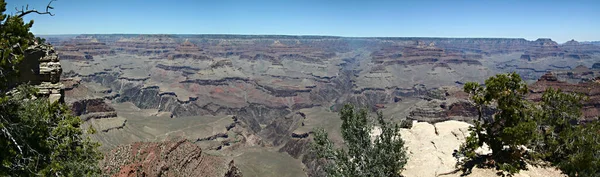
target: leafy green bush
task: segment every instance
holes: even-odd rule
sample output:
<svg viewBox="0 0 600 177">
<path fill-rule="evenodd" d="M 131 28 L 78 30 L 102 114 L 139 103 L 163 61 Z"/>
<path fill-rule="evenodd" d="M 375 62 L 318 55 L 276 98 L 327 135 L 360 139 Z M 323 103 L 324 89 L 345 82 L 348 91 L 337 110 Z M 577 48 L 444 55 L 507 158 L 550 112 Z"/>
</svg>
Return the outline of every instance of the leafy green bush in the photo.
<svg viewBox="0 0 600 177">
<path fill-rule="evenodd" d="M 34 22 L 24 23 L 22 16 L 35 11 L 27 11 L 11 15 L 5 14 L 6 6 L 5 0 L 0 0 L 0 59 L 0 176 L 88 176 L 99 175 L 100 171 L 97 164 L 102 155 L 97 151 L 98 143 L 91 142 L 80 127 L 82 122 L 79 117 L 73 116 L 66 105 L 56 102 L 51 103 L 47 98 L 35 98 L 37 90 L 31 86 L 19 85 L 18 80 L 19 74 L 18 67 L 24 56 L 24 50 L 36 41 L 33 34 L 29 31 Z M 37 42 L 44 42 L 40 38 Z"/>
<path fill-rule="evenodd" d="M 400 176 L 400 173 L 407 161 L 407 158 L 404 146 L 404 142 L 400 137 L 399 131 L 400 129 L 399 125 L 385 122 L 381 113 L 377 113 L 377 119 L 381 127 L 381 134 L 372 142 L 370 134 L 374 127 L 368 123 L 367 111 L 363 109 L 356 111 L 353 105 L 345 105 L 340 112 L 340 117 L 343 122 L 341 128 L 342 134 L 345 144 L 345 148 L 335 148 L 333 143 L 328 138 L 328 133 L 322 129 L 316 129 L 312 150 L 318 157 L 327 159 L 329 163 L 325 171 L 331 176 Z"/>
</svg>

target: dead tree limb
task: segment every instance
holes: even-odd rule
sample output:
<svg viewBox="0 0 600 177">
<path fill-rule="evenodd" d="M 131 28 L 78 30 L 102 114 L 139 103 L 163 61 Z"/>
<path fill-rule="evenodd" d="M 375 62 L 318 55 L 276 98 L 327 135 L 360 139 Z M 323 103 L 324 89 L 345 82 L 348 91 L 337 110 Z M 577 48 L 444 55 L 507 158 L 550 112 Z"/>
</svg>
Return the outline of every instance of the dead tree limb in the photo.
<svg viewBox="0 0 600 177">
<path fill-rule="evenodd" d="M 15 9 L 17 12 L 17 17 L 21 18 L 26 15 L 31 13 L 44 14 L 50 14 L 48 15 L 53 16 L 55 15 L 48 10 L 53 9 L 55 8 L 51 6 L 52 1 L 53 2 L 57 0 L 51 0 L 46 7 L 46 8 L 45 12 L 41 12 L 34 9 L 30 10 L 29 9 L 29 5 L 25 6 L 22 6 L 20 11 L 19 9 L 15 7 Z"/>
</svg>

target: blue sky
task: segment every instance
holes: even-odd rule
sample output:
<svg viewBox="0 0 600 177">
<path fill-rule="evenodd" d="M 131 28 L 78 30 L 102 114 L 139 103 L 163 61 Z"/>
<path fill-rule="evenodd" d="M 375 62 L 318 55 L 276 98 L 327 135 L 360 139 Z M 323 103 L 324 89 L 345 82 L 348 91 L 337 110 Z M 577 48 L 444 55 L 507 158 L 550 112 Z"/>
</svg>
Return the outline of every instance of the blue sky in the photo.
<svg viewBox="0 0 600 177">
<path fill-rule="evenodd" d="M 507 37 L 534 40 L 538 38 L 550 38 L 561 43 L 574 38 L 579 41 L 600 41 L 600 0 L 476 0 L 472 1 L 450 0 L 381 1 L 373 0 L 358 1 L 350 0 L 283 0 L 261 1 L 243 0 L 237 1 L 225 0 L 59 0 L 53 3 L 55 16 L 29 15 L 28 19 L 34 19 L 36 23 L 32 29 L 35 34 L 128 33 L 158 34 L 253 34 L 308 35 L 325 35 L 361 37 Z M 14 7 L 27 4 L 38 9 L 43 9 L 48 0 L 8 0 L 8 12 L 14 11 Z"/>
</svg>

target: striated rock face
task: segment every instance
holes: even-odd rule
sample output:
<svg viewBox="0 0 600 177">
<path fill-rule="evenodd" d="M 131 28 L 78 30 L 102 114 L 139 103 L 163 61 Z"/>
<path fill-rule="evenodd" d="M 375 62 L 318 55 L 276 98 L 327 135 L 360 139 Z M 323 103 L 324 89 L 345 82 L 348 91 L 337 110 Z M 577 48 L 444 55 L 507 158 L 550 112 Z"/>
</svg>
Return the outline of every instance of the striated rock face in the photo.
<svg viewBox="0 0 600 177">
<path fill-rule="evenodd" d="M 203 60 L 210 60 L 211 58 L 207 56 L 206 55 L 197 45 L 192 43 L 188 40 L 186 38 L 186 41 L 181 44 L 177 46 L 175 50 L 164 54 L 164 58 L 172 59 L 187 58 Z"/>
<path fill-rule="evenodd" d="M 574 59 L 578 60 L 585 59 L 591 59 L 593 54 L 600 52 L 600 47 L 589 44 L 582 44 L 574 40 L 569 41 L 561 45 L 559 45 L 555 42 L 550 39 L 539 39 L 534 41 L 532 45 L 521 55 L 521 59 L 529 61 L 537 60 L 543 58 L 552 57 L 556 57 L 566 59 Z"/>
<path fill-rule="evenodd" d="M 423 98 L 426 99 L 416 103 L 409 109 L 409 113 L 407 117 L 408 120 L 415 120 L 421 122 L 435 123 L 450 120 L 458 120 L 467 122 L 471 122 L 478 117 L 478 111 L 474 104 L 469 99 L 469 95 L 461 90 L 461 88 L 452 86 L 450 87 L 444 87 L 435 91 L 438 93 L 431 91 L 427 92 L 429 96 Z M 492 115 L 494 111 L 491 107 L 483 109 L 484 117 L 488 117 Z"/>
<path fill-rule="evenodd" d="M 567 57 L 577 59 L 589 59 L 593 53 L 597 53 L 600 52 L 600 46 L 598 46 L 591 44 L 586 44 L 580 43 L 574 40 L 571 40 L 561 45 L 560 47 L 565 50 L 566 53 L 569 53 L 564 57 Z"/>
<path fill-rule="evenodd" d="M 599 83 L 593 81 L 589 81 L 575 84 L 569 83 L 563 81 L 559 81 L 556 76 L 551 73 L 547 73 L 538 80 L 538 81 L 533 84 L 529 86 L 530 92 L 526 98 L 535 101 L 540 101 L 544 91 L 549 88 L 558 89 L 564 92 L 577 93 L 585 95 L 588 99 L 584 101 L 583 108 L 583 121 L 597 120 L 598 116 L 600 116 L 600 87 Z"/>
<path fill-rule="evenodd" d="M 41 96 L 48 97 L 53 102 L 55 101 L 64 102 L 64 91 L 63 86 L 60 82 L 60 78 L 62 70 L 57 53 L 51 45 L 44 44 L 34 45 L 26 49 L 24 58 L 19 67 L 20 74 L 19 83 L 29 83 L 39 89 L 39 95 Z"/>
<path fill-rule="evenodd" d="M 482 55 L 470 55 L 447 51 L 441 48 L 436 47 L 435 43 L 432 42 L 428 44 L 422 41 L 415 41 L 413 45 L 401 46 L 393 46 L 376 51 L 371 54 L 374 63 L 388 65 L 392 64 L 415 65 L 433 63 L 437 63 L 439 62 L 447 65 L 449 63 L 456 64 L 467 63 L 465 64 L 482 65 L 477 59 L 481 59 Z M 402 50 L 402 54 L 398 52 Z"/>
<path fill-rule="evenodd" d="M 178 140 L 176 141 L 154 142 L 140 142 L 126 145 L 122 145 L 105 154 L 105 158 L 100 164 L 105 175 L 122 177 L 137 176 L 242 176 L 232 160 L 230 163 L 223 157 L 205 154 L 198 146 L 186 140 Z"/>
<path fill-rule="evenodd" d="M 179 46 L 176 42 L 171 36 L 167 35 L 141 35 L 136 37 L 130 38 L 122 38 L 115 42 L 115 50 L 121 52 L 133 54 L 144 55 L 151 55 L 167 53 L 174 50 Z"/>
<path fill-rule="evenodd" d="M 522 55 L 521 54 L 521 59 L 531 61 L 536 60 L 540 58 L 551 57 L 555 57 L 564 56 L 557 43 L 549 39 L 539 38 L 541 39 L 536 40 L 534 45 L 529 49 Z"/>
<path fill-rule="evenodd" d="M 450 120 L 458 120 L 462 121 L 471 122 L 478 117 L 478 112 L 476 107 L 472 103 L 467 100 L 456 100 L 458 99 L 440 100 L 435 99 L 420 103 L 415 104 L 415 107 L 411 110 L 407 119 L 411 120 L 415 120 L 423 122 L 435 123 Z M 493 108 L 488 108 L 484 110 L 484 117 L 492 116 L 493 112 Z"/>
<path fill-rule="evenodd" d="M 68 60 L 89 60 L 93 59 L 93 56 L 100 55 L 114 55 L 115 53 L 106 43 L 100 42 L 96 39 L 90 36 L 78 36 L 68 41 L 64 41 L 57 45 L 57 50 L 61 58 Z"/>
</svg>

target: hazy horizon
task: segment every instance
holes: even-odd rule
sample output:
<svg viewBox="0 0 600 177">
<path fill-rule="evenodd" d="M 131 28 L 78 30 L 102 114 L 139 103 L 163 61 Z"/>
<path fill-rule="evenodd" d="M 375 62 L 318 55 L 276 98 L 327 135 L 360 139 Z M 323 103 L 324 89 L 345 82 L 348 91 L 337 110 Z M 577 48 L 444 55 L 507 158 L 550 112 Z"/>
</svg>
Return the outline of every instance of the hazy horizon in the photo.
<svg viewBox="0 0 600 177">
<path fill-rule="evenodd" d="M 207 34 L 209 33 L 201 34 L 194 34 L 172 33 L 83 33 L 79 34 L 34 34 L 40 36 L 67 36 L 90 35 L 199 35 L 197 36 L 206 35 L 216 35 L 249 36 L 303 36 L 326 37 L 330 37 L 353 38 L 442 38 L 465 39 L 483 39 L 481 38 L 488 39 L 522 39 L 530 41 L 534 41 L 538 39 L 549 39 L 544 37 L 533 39 L 529 39 L 517 37 L 460 37 L 430 36 L 357 36 L 345 36 L 323 35 L 298 35 L 276 34 Z M 586 41 L 588 40 L 575 40 L 578 42 L 599 42 L 594 40 Z M 548 38 L 560 44 L 570 41 L 571 40 L 565 41 L 557 41 L 553 39 Z"/>
<path fill-rule="evenodd" d="M 458 2 L 452 1 L 380 1 L 374 2 L 352 1 L 229 1 L 194 1 L 188 0 L 172 2 L 150 0 L 146 1 L 137 0 L 125 1 L 108 0 L 104 1 L 87 1 L 62 0 L 53 2 L 55 16 L 41 15 L 30 15 L 26 18 L 36 20 L 31 32 L 38 35 L 77 34 L 220 34 L 243 35 L 303 35 L 357 37 L 433 37 L 456 38 L 523 38 L 527 40 L 535 40 L 539 38 L 549 38 L 560 43 L 574 39 L 578 41 L 600 41 L 600 21 L 594 18 L 600 17 L 600 1 L 583 0 L 575 2 L 569 1 L 462 1 Z M 30 8 L 43 9 L 48 1 L 44 0 L 8 0 L 7 12 L 11 12 L 16 7 L 29 4 Z"/>
</svg>

